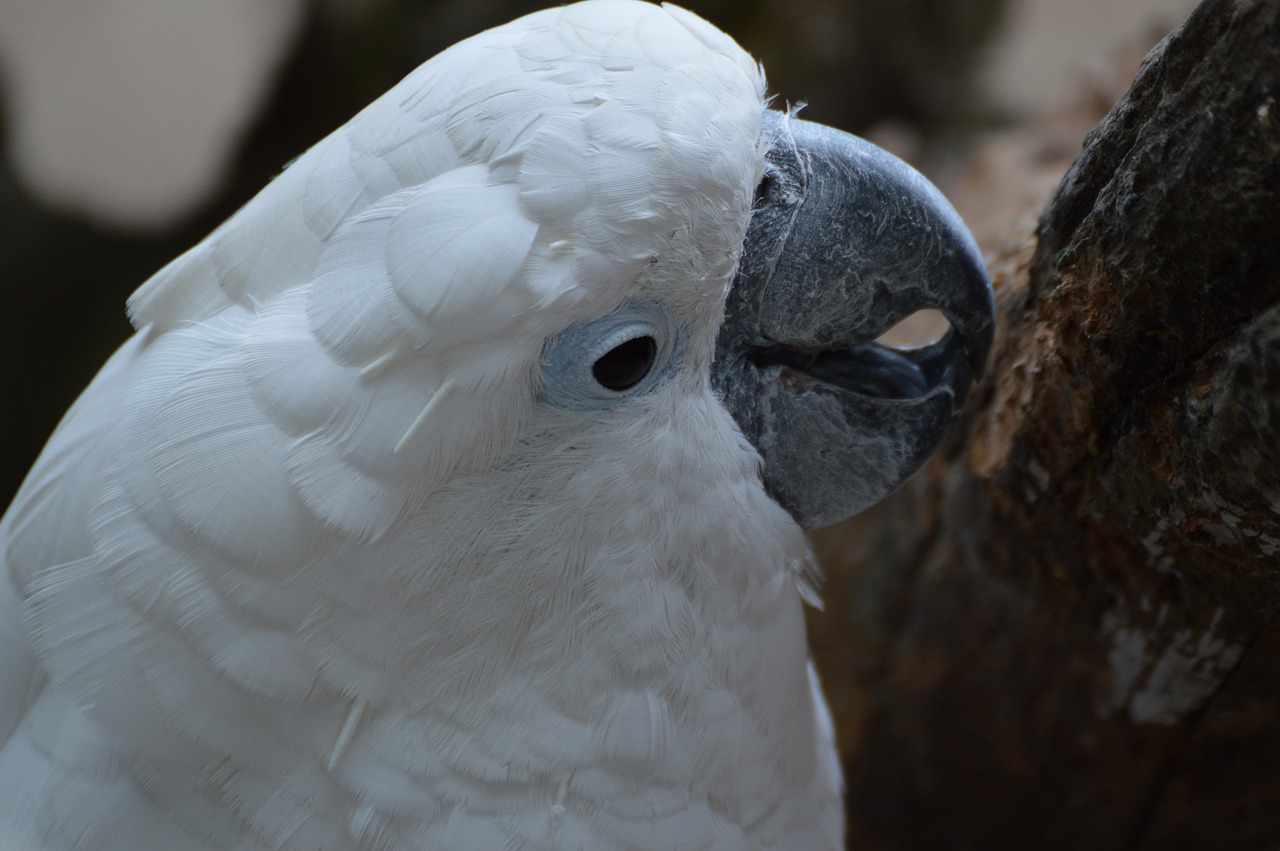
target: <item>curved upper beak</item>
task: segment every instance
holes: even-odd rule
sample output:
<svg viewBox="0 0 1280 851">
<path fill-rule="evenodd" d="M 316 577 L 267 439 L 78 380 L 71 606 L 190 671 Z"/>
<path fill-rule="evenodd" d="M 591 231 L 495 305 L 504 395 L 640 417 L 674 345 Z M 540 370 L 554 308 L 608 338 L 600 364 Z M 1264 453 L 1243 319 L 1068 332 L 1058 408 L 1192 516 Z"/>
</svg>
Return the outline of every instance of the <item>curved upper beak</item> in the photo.
<svg viewBox="0 0 1280 851">
<path fill-rule="evenodd" d="M 743 252 L 718 339 L 713 384 L 742 430 L 763 457 L 765 487 L 806 529 L 830 524 L 869 506 L 898 486 L 932 454 L 960 412 L 973 377 L 981 373 L 992 338 L 994 313 L 990 283 L 976 243 L 955 211 L 932 184 L 896 157 L 853 135 L 769 111 L 762 130 L 771 144 Z M 895 350 L 874 342 L 900 320 L 926 307 L 939 310 L 951 328 L 937 343 L 913 350 Z"/>
</svg>

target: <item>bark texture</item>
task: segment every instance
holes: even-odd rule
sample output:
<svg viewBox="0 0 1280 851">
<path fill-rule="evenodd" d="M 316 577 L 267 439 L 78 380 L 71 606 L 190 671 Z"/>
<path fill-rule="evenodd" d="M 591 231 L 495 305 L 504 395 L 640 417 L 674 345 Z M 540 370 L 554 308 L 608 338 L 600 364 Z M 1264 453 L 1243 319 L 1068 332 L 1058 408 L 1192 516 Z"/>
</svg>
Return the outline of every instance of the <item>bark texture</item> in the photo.
<svg viewBox="0 0 1280 851">
<path fill-rule="evenodd" d="M 933 463 L 876 511 L 819 537 L 829 576 L 829 612 L 814 619 L 814 639 L 837 715 L 847 776 L 851 847 L 862 849 L 1272 849 L 1280 847 L 1280 264 L 1280 1 L 1208 0 L 1145 60 L 1130 90 L 1091 133 L 1029 240 L 1015 241 L 993 262 L 1000 320 L 994 357 L 961 427 Z"/>
</svg>

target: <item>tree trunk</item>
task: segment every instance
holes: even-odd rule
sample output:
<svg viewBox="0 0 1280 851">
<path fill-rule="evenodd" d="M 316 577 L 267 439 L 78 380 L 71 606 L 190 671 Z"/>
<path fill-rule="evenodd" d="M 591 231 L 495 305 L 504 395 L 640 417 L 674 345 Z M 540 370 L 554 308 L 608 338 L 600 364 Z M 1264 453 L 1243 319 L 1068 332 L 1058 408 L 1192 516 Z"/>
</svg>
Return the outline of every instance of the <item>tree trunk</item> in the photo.
<svg viewBox="0 0 1280 851">
<path fill-rule="evenodd" d="M 993 358 L 961 427 L 933 463 L 878 509 L 818 538 L 829 572 L 828 612 L 813 619 L 814 640 L 837 717 L 846 770 L 851 847 L 862 849 L 1280 849 L 1280 380 L 1280 1 L 1208 0 L 1145 60 L 1131 89 L 1092 133 L 1039 222 L 1035 241 L 1011 249 L 995 269 L 1000 323 Z"/>
</svg>

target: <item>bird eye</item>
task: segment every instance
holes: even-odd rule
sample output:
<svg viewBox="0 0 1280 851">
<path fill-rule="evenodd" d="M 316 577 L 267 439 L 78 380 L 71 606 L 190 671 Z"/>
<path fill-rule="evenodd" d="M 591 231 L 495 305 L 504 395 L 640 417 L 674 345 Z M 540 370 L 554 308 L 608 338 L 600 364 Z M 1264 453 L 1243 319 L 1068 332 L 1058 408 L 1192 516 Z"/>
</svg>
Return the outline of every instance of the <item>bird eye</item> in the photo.
<svg viewBox="0 0 1280 851">
<path fill-rule="evenodd" d="M 627 302 L 608 314 L 569 326 L 545 341 L 541 358 L 539 399 L 559 409 L 603 410 L 649 393 L 662 386 L 677 370 L 682 358 L 684 332 L 667 309 L 653 302 Z"/>
<path fill-rule="evenodd" d="M 602 386 L 610 390 L 622 392 L 638 384 L 650 371 L 656 358 L 657 348 L 656 342 L 652 336 L 642 336 L 628 340 L 608 351 L 593 364 L 592 371 L 595 380 Z"/>
</svg>

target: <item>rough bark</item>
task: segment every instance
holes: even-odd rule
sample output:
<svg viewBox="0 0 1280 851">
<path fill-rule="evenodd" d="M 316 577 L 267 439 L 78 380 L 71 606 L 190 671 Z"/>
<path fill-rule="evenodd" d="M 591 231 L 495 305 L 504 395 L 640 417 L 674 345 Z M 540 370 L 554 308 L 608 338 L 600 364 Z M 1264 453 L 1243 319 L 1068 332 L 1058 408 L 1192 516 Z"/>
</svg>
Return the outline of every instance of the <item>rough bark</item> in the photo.
<svg viewBox="0 0 1280 851">
<path fill-rule="evenodd" d="M 814 637 L 837 714 L 847 777 L 851 847 L 863 849 L 1244 849 L 1280 847 L 1280 257 L 1280 1 L 1208 0 L 1147 58 L 1130 90 L 1091 134 L 1039 222 L 1035 240 L 1012 245 L 994 265 L 1000 321 L 994 356 L 965 421 L 937 459 L 878 510 L 819 538 L 830 578 L 828 612 L 814 620 Z"/>
</svg>

